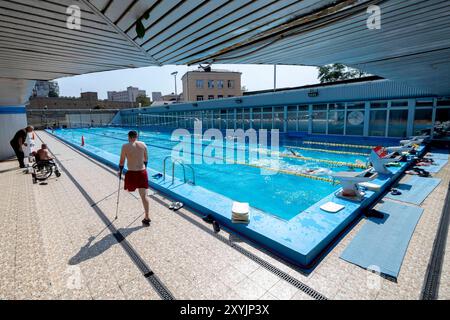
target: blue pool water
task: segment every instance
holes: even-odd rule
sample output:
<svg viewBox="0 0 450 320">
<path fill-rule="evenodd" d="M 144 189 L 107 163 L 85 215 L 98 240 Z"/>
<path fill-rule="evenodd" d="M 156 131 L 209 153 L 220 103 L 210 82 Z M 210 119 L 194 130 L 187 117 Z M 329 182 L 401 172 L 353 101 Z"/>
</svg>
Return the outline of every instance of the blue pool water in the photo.
<svg viewBox="0 0 450 320">
<path fill-rule="evenodd" d="M 248 150 L 256 147 L 245 143 L 234 143 L 237 149 L 246 150 L 246 156 L 243 162 L 226 164 L 221 163 L 209 164 L 191 164 L 195 172 L 196 185 L 224 196 L 234 201 L 247 202 L 253 207 L 283 220 L 290 220 L 340 187 L 328 181 L 317 180 L 313 177 L 329 180 L 331 172 L 348 170 L 347 163 L 365 164 L 369 150 L 364 148 L 332 146 L 307 142 L 303 143 L 296 139 L 284 139 L 279 149 L 281 156 L 278 163 L 281 172 L 270 170 L 264 170 L 270 163 L 270 158 L 261 158 L 250 163 L 248 156 Z M 92 128 L 88 129 L 70 129 L 56 130 L 54 134 L 74 144 L 80 144 L 81 136 L 84 137 L 86 149 L 94 153 L 109 153 L 108 158 L 118 161 L 121 145 L 127 142 L 127 128 Z M 163 172 L 163 164 L 164 158 L 170 155 L 174 146 L 178 145 L 179 141 L 172 141 L 169 133 L 141 130 L 140 140 L 147 144 L 149 155 L 149 167 L 159 172 Z M 187 156 L 191 161 L 208 147 L 208 142 L 198 140 L 191 142 L 191 153 Z M 209 160 L 223 160 L 221 153 L 209 155 Z M 175 176 L 181 180 L 182 174 L 181 166 L 176 166 Z M 292 157 L 292 153 L 289 149 L 294 150 L 300 157 Z M 191 180 L 191 172 L 186 170 L 187 177 Z M 229 148 L 225 147 L 222 154 L 227 154 Z M 311 178 L 297 175 L 307 173 Z M 322 170 L 311 174 L 309 170 Z M 170 176 L 170 165 L 167 172 Z M 362 170 L 360 167 L 352 170 Z"/>
</svg>

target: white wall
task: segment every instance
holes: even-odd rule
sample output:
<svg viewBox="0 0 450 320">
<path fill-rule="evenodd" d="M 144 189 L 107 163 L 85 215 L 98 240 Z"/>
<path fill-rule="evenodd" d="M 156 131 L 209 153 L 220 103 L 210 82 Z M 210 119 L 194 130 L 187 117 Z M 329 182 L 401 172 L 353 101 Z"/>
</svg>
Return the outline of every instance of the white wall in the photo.
<svg viewBox="0 0 450 320">
<path fill-rule="evenodd" d="M 27 126 L 27 122 L 26 113 L 18 114 L 6 114 L 0 113 L 0 159 L 3 160 L 14 156 L 14 152 L 10 145 L 10 141 L 13 137 L 16 132 L 21 128 L 25 128 Z"/>
<path fill-rule="evenodd" d="M 1 160 L 11 157 L 14 153 L 9 143 L 9 142 L 18 130 L 26 127 L 27 123 L 26 113 L 24 107 L 29 98 L 36 81 L 5 78 L 0 78 L 0 160 Z"/>
</svg>

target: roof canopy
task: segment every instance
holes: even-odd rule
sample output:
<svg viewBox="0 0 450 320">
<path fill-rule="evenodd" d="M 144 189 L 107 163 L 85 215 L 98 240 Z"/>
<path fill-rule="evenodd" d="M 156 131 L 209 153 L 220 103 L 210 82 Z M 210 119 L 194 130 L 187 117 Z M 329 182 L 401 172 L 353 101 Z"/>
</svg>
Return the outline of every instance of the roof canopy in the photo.
<svg viewBox="0 0 450 320">
<path fill-rule="evenodd" d="M 430 89 L 437 94 L 450 94 L 450 2 L 443 0 L 387 0 L 383 1 L 357 0 L 233 0 L 188 0 L 58 0 L 0 0 L 0 77 L 46 80 L 66 76 L 102 71 L 155 65 L 213 63 L 229 63 L 305 65 L 322 65 L 339 62 L 392 80 L 405 82 L 412 86 Z M 68 5 L 77 4 L 81 9 L 81 30 L 71 30 L 66 27 Z M 368 5 L 378 5 L 381 9 L 381 29 L 368 29 L 367 21 L 371 14 L 367 12 Z M 143 38 L 137 37 L 136 24 L 140 20 L 146 30 Z M 144 17 L 148 11 L 148 20 Z"/>
</svg>

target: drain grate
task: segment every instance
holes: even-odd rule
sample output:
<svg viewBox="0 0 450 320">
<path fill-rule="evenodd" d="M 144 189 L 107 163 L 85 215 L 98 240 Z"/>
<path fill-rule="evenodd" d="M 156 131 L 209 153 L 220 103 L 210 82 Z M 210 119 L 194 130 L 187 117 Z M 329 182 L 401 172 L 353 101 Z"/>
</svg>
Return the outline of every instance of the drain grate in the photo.
<svg viewBox="0 0 450 320">
<path fill-rule="evenodd" d="M 196 225 L 239 252 L 248 258 L 292 285 L 311 297 L 316 300 L 328 300 L 328 298 L 302 282 L 283 271 L 261 258 L 218 233 L 215 233 L 205 227 L 201 224 L 189 217 L 184 215 L 178 215 Z M 80 151 L 62 141 L 62 143 L 69 147 L 71 149 L 108 172 L 114 175 L 116 174 L 112 169 L 97 162 L 87 156 Z M 153 283 L 150 276 L 149 280 L 156 289 L 159 285 L 159 282 Z M 151 197 L 164 205 L 166 204 L 156 197 Z"/>
<path fill-rule="evenodd" d="M 97 206 L 93 206 L 94 211 L 95 211 L 130 258 L 142 273 L 158 294 L 163 300 L 176 300 L 167 287 L 166 288 L 162 282 L 154 273 L 131 245 L 119 231 L 114 226 L 102 210 Z M 87 201 L 89 204 L 94 203 L 93 199 L 89 195 L 86 191 L 73 176 L 63 165 L 59 159 L 53 154 L 58 165 L 77 188 Z M 41 141 L 43 140 L 38 136 Z"/>
<path fill-rule="evenodd" d="M 439 284 L 441 277 L 443 261 L 445 254 L 446 245 L 450 219 L 450 183 L 449 185 L 444 206 L 435 240 L 433 245 L 433 249 L 427 271 L 422 291 L 421 298 L 423 300 L 437 300 L 438 298 Z"/>
</svg>

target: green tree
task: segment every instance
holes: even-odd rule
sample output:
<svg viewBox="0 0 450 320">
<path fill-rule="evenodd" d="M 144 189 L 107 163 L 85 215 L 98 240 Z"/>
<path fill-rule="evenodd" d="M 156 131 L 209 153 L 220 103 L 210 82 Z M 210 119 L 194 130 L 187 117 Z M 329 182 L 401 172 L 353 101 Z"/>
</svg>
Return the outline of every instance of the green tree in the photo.
<svg viewBox="0 0 450 320">
<path fill-rule="evenodd" d="M 58 94 L 55 90 L 51 89 L 49 91 L 48 97 L 56 97 L 56 98 L 60 96 Z"/>
<path fill-rule="evenodd" d="M 342 64 L 337 63 L 335 64 L 327 65 L 319 67 L 319 79 L 321 83 L 325 83 L 351 79 L 360 78 L 366 75 L 365 73 L 355 69 L 349 68 Z"/>
<path fill-rule="evenodd" d="M 142 95 L 141 95 L 136 98 L 136 102 L 137 104 L 141 103 L 141 106 L 144 107 L 150 106 L 152 102 L 151 101 L 149 97 Z"/>
</svg>

